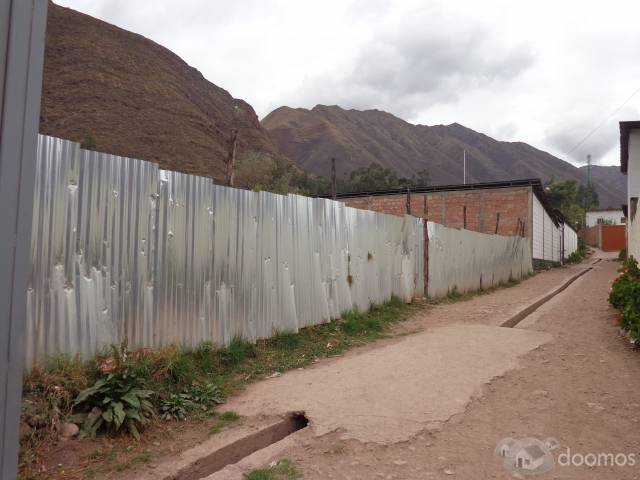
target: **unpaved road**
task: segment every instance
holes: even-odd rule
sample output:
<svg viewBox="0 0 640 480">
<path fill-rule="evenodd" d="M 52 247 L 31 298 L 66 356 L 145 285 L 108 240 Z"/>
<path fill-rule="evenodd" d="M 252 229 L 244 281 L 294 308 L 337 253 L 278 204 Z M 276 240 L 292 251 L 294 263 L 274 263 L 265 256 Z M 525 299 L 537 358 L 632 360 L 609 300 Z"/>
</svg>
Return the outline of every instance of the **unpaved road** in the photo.
<svg viewBox="0 0 640 480">
<path fill-rule="evenodd" d="M 615 314 L 605 301 L 618 264 L 605 259 L 514 329 L 496 327 L 527 295 L 530 299 L 550 288 L 541 281 L 546 274 L 539 275 L 521 285 L 453 305 L 442 306 L 410 321 L 411 328 L 424 331 L 378 344 L 299 372 L 294 372 L 254 385 L 228 406 L 248 415 L 306 410 L 313 427 L 294 434 L 279 447 L 257 457 L 262 462 L 288 457 L 302 470 L 305 479 L 361 479 L 514 478 L 493 451 L 500 439 L 534 437 L 541 440 L 554 437 L 560 446 L 551 452 L 556 461 L 552 469 L 538 478 L 613 479 L 640 478 L 640 353 L 631 349 L 627 341 L 618 335 Z M 240 469 L 231 466 L 217 474 L 213 478 L 239 478 Z M 568 465 L 566 453 L 572 454 L 574 465 L 600 457 L 595 466 Z M 552 275 L 558 276 L 575 273 L 562 268 Z"/>
</svg>

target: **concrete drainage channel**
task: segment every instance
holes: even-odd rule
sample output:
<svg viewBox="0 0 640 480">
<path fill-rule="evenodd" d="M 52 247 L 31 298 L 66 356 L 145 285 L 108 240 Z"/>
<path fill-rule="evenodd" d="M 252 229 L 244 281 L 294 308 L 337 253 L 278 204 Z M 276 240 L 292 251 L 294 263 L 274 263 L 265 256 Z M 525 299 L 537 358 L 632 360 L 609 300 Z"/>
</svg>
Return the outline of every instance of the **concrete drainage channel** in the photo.
<svg viewBox="0 0 640 480">
<path fill-rule="evenodd" d="M 167 476 L 163 476 L 164 480 L 198 480 L 209 476 L 221 470 L 227 466 L 234 464 L 254 453 L 282 440 L 294 433 L 308 426 L 309 421 L 303 412 L 295 412 L 276 422 L 220 446 L 203 455 L 198 456 L 196 460 L 188 465 L 183 467 L 176 472 Z"/>
<path fill-rule="evenodd" d="M 528 306 L 501 324 L 500 326 L 503 327 L 513 328 L 528 316 L 535 311 L 541 306 L 566 289 L 571 284 L 579 278 L 592 270 L 592 267 L 588 267 L 570 278 L 560 286 Z M 601 258 L 592 263 L 594 266 Z"/>
</svg>

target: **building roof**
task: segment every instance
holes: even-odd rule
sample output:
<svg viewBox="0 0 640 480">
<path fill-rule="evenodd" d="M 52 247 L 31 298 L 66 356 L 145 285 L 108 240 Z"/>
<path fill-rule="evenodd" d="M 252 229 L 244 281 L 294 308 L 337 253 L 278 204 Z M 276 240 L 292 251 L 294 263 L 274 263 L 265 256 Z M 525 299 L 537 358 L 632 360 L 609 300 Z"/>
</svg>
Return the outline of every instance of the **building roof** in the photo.
<svg viewBox="0 0 640 480">
<path fill-rule="evenodd" d="M 448 191 L 454 191 L 503 188 L 523 186 L 531 186 L 539 189 L 543 192 L 542 182 L 538 177 L 531 179 L 526 179 L 506 181 L 486 182 L 463 184 L 439 185 L 413 188 L 409 189 L 411 193 L 424 193 Z M 373 196 L 382 196 L 407 193 L 407 189 L 392 189 L 376 191 L 339 193 L 337 195 L 337 199 L 344 198 L 364 197 Z M 332 195 L 322 195 L 323 198 L 330 198 Z"/>
<path fill-rule="evenodd" d="M 632 130 L 640 129 L 640 121 L 624 121 L 619 123 L 620 133 L 620 166 L 622 173 L 627 173 L 628 159 L 628 147 L 629 135 Z"/>
</svg>

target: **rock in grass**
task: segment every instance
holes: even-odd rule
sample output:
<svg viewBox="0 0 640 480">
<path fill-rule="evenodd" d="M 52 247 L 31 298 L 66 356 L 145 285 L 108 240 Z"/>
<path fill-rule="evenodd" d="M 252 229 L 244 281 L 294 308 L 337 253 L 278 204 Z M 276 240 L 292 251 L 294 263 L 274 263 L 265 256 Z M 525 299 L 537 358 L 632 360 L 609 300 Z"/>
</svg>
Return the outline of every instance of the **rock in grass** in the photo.
<svg viewBox="0 0 640 480">
<path fill-rule="evenodd" d="M 69 439 L 74 437 L 78 435 L 79 431 L 79 426 L 74 423 L 66 422 L 61 425 L 60 430 L 60 434 L 62 438 Z"/>
</svg>

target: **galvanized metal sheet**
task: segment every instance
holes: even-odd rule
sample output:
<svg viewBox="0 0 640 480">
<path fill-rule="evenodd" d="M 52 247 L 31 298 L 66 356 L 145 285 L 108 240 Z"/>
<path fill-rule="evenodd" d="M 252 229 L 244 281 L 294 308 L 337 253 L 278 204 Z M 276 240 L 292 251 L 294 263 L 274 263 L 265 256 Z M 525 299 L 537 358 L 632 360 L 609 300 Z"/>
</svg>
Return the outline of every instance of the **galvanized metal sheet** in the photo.
<svg viewBox="0 0 640 480">
<path fill-rule="evenodd" d="M 442 297 L 455 290 L 462 293 L 488 288 L 513 279 L 519 279 L 533 271 L 530 242 L 528 238 L 516 236 L 506 236 L 492 235 L 466 230 L 451 229 L 432 222 L 428 222 L 429 248 L 428 281 L 428 295 L 435 298 Z"/>
<path fill-rule="evenodd" d="M 133 347 L 158 347 L 171 344 L 194 346 L 206 340 L 224 346 L 236 335 L 251 340 L 270 336 L 276 331 L 290 331 L 328 321 L 353 308 L 366 309 L 373 303 L 381 303 L 395 294 L 407 301 L 423 291 L 422 252 L 422 221 L 350 208 L 331 200 L 248 191 L 215 185 L 207 178 L 161 170 L 152 163 L 80 149 L 77 143 L 40 135 L 39 139 L 32 244 L 32 266 L 28 296 L 27 333 L 27 361 L 30 365 L 47 356 L 65 352 L 90 356 L 105 346 L 126 339 Z"/>
</svg>

